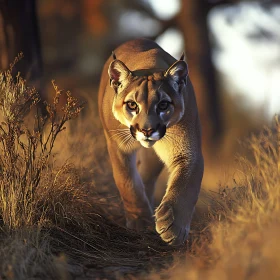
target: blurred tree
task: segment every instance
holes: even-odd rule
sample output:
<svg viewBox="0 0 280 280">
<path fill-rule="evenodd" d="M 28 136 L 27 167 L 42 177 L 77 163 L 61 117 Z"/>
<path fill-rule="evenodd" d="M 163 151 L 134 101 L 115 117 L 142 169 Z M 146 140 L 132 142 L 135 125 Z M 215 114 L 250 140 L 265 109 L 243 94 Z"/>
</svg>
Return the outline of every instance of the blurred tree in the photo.
<svg viewBox="0 0 280 280">
<path fill-rule="evenodd" d="M 42 75 L 42 61 L 41 50 L 38 26 L 35 0 L 2 0 L 0 3 L 0 66 L 1 70 L 7 69 L 10 64 L 21 51 L 25 58 L 16 65 L 16 71 L 19 71 L 24 78 L 34 82 L 38 82 Z"/>
<path fill-rule="evenodd" d="M 48 32 L 44 45 L 53 44 L 55 52 L 51 51 L 55 65 L 51 65 L 52 72 L 63 58 L 71 60 L 72 64 L 66 63 L 56 68 L 62 71 L 69 70 L 70 66 L 81 72 L 81 68 L 77 67 L 78 63 L 93 76 L 94 72 L 98 78 L 103 63 L 113 49 L 122 42 L 140 36 L 136 32 L 131 34 L 122 33 L 119 27 L 120 17 L 130 11 L 136 11 L 158 22 L 160 26 L 158 33 L 150 39 L 155 39 L 171 27 L 176 28 L 182 32 L 185 44 L 185 48 L 191 76 L 197 95 L 198 104 L 202 122 L 205 143 L 216 142 L 223 131 L 221 108 L 216 83 L 216 77 L 211 58 L 211 52 L 207 24 L 207 15 L 210 10 L 217 5 L 228 3 L 239 2 L 234 0 L 181 0 L 181 11 L 171 19 L 165 20 L 158 18 L 145 0 L 116 0 L 112 1 L 98 0 L 84 0 L 80 2 L 66 0 L 58 1 L 43 1 L 45 8 L 50 6 L 50 19 L 55 14 L 63 14 L 68 17 L 66 27 L 59 20 L 52 27 L 52 32 Z M 0 5 L 0 68 L 5 70 L 21 50 L 24 54 L 24 60 L 17 65 L 17 69 L 22 73 L 24 77 L 34 81 L 42 76 L 42 62 L 35 0 L 1 0 Z M 50 28 L 50 24 L 56 21 L 50 20 L 43 23 L 46 32 Z M 79 23 L 78 17 L 84 24 L 85 28 L 75 28 Z M 59 47 L 63 48 L 63 52 L 57 51 Z M 80 46 L 81 52 L 77 51 Z"/>
<path fill-rule="evenodd" d="M 104 2 L 103 0 L 94 0 L 96 1 L 88 0 L 84 0 L 83 3 L 83 8 L 84 8 L 83 12 L 84 16 L 84 20 L 86 24 L 87 27 L 94 36 L 99 36 L 108 32 L 108 21 L 105 16 L 103 12 L 103 8 Z"/>
<path fill-rule="evenodd" d="M 241 1 L 235 0 L 181 0 L 181 8 L 178 14 L 166 21 L 162 21 L 160 34 L 162 34 L 171 27 L 179 29 L 183 35 L 186 54 L 190 70 L 190 75 L 196 92 L 197 100 L 203 131 L 203 139 L 207 146 L 211 143 L 216 144 L 223 132 L 223 122 L 222 115 L 223 115 L 217 88 L 217 79 L 211 57 L 211 47 L 207 23 L 207 15 L 211 9 L 218 5 L 224 4 L 228 4 Z"/>
<path fill-rule="evenodd" d="M 214 6 L 227 3 L 233 2 L 235 1 L 203 0 L 191 0 L 185 1 L 181 0 L 181 9 L 177 18 L 177 24 L 183 35 L 185 44 L 185 48 L 190 69 L 190 73 L 196 92 L 198 104 L 203 130 L 204 138 L 204 142 L 212 141 L 215 143 L 221 136 L 223 129 L 223 124 L 220 100 L 217 88 L 217 80 L 211 57 L 211 48 L 207 23 L 207 17 L 208 13 Z"/>
</svg>

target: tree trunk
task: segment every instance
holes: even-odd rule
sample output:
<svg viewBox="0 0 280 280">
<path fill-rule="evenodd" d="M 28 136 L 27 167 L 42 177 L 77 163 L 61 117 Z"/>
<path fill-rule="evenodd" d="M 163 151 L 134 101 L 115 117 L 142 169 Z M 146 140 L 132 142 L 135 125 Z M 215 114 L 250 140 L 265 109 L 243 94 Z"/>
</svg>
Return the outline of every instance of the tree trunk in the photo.
<svg viewBox="0 0 280 280">
<path fill-rule="evenodd" d="M 216 77 L 215 72 L 211 58 L 211 48 L 208 35 L 207 20 L 207 15 L 211 6 L 206 0 L 182 0 L 181 4 L 182 6 L 178 19 L 179 27 L 183 34 L 187 59 L 189 66 L 190 75 L 195 89 L 202 126 L 203 132 L 203 142 L 208 144 L 212 142 L 216 142 L 221 134 L 222 130 L 221 107 L 216 85 Z"/>
<path fill-rule="evenodd" d="M 18 72 L 19 71 L 24 78 L 34 82 L 39 80 L 42 75 L 42 60 L 38 26 L 35 0 L 2 0 L 0 3 L 0 64 L 1 70 L 9 69 L 9 64 L 14 61 L 15 57 L 22 51 L 24 56 L 23 60 L 16 64 L 14 71 Z"/>
</svg>

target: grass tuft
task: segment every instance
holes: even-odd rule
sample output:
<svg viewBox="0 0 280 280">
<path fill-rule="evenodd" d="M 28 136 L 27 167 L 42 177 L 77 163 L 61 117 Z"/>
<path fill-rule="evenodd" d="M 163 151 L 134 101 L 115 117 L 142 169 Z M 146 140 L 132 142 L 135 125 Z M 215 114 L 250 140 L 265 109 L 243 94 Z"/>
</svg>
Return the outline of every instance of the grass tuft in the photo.
<svg viewBox="0 0 280 280">
<path fill-rule="evenodd" d="M 236 158 L 238 168 L 236 170 L 231 182 L 221 187 L 218 193 L 211 192 L 209 199 L 209 208 L 206 214 L 206 227 L 192 238 L 192 243 L 187 258 L 187 262 L 170 269 L 164 273 L 173 279 L 278 279 L 280 274 L 279 263 L 279 245 L 278 238 L 280 231 L 280 133 L 279 116 L 275 116 L 274 122 L 271 128 L 265 127 L 258 135 L 254 134 L 244 143 L 248 151 L 248 157 L 240 156 Z M 157 279 L 153 274 L 150 279 Z M 194 227 L 200 222 L 195 221 Z"/>
<path fill-rule="evenodd" d="M 14 80 L 9 71 L 0 74 L 0 116 L 1 120 L 0 127 L 0 216 L 4 225 L 10 229 L 14 229 L 26 226 L 32 226 L 48 218 L 49 204 L 54 207 L 58 205 L 54 200 L 46 205 L 42 202 L 47 198 L 48 203 L 50 198 L 49 193 L 52 188 L 62 181 L 61 177 L 64 177 L 64 193 L 66 193 L 67 187 L 72 186 L 77 181 L 75 173 L 68 173 L 70 168 L 67 164 L 54 173 L 52 165 L 52 155 L 54 144 L 58 136 L 65 128 L 66 122 L 78 116 L 82 108 L 81 104 L 66 91 L 67 102 L 63 108 L 59 109 L 58 104 L 62 93 L 53 82 L 55 93 L 53 104 L 46 104 L 47 112 L 47 116 L 43 116 L 38 113 L 33 116 L 33 128 L 30 128 L 30 124 L 26 124 L 26 116 L 31 113 L 39 101 L 39 96 L 35 89 L 27 87 L 25 81 L 18 75 Z M 62 197 L 61 187 L 57 187 L 58 198 Z M 50 187 L 46 193 L 46 181 Z M 49 195 L 43 197 L 44 193 Z"/>
</svg>

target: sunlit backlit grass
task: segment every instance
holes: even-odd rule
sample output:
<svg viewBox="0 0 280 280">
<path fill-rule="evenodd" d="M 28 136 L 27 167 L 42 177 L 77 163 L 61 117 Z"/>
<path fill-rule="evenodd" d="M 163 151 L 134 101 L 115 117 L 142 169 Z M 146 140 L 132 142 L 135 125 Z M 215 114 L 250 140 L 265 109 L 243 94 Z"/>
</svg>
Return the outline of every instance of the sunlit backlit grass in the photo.
<svg viewBox="0 0 280 280">
<path fill-rule="evenodd" d="M 188 242 L 184 246 L 173 248 L 163 243 L 154 231 L 138 233 L 125 228 L 121 202 L 114 185 L 111 169 L 101 128 L 95 116 L 78 117 L 84 105 L 66 91 L 61 91 L 53 81 L 53 95 L 52 102 L 46 105 L 44 115 L 38 109 L 39 96 L 34 88 L 30 88 L 20 76 L 14 77 L 7 71 L 0 74 L 0 254 L 0 279 L 27 279 L 33 277 L 44 279 L 68 279 L 75 276 L 84 276 L 90 269 L 95 276 L 120 278 L 124 276 L 148 279 L 216 279 L 278 279 L 280 274 L 279 240 L 280 226 L 280 123 L 276 115 L 272 126 L 261 129 L 242 144 L 246 146 L 247 155 L 237 156 L 231 160 L 237 166 L 229 181 L 219 185 L 219 190 L 203 190 L 204 208 L 195 216 Z M 73 120 L 73 125 L 69 131 L 68 122 Z M 79 266 L 79 272 L 75 272 L 74 266 Z"/>
</svg>

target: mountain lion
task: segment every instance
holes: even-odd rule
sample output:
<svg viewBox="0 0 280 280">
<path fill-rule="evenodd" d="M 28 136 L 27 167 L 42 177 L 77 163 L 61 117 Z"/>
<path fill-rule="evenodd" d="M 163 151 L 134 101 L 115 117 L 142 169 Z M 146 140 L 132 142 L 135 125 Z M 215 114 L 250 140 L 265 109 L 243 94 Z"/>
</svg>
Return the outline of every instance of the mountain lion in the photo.
<svg viewBox="0 0 280 280">
<path fill-rule="evenodd" d="M 188 75 L 188 67 L 183 57 L 177 61 L 154 42 L 146 39 L 138 39 L 125 43 L 117 48 L 105 64 L 102 75 L 99 92 L 99 111 L 105 134 L 108 150 L 112 164 L 114 178 L 122 199 L 126 215 L 127 227 L 137 230 L 141 230 L 155 222 L 156 230 L 164 241 L 170 244 L 182 244 L 186 239 L 189 232 L 191 219 L 200 189 L 203 172 L 203 158 L 201 150 L 201 137 L 200 124 L 194 91 Z M 170 173 L 166 192 L 158 208 L 153 213 L 153 195 L 155 183 L 164 163 Z"/>
</svg>

